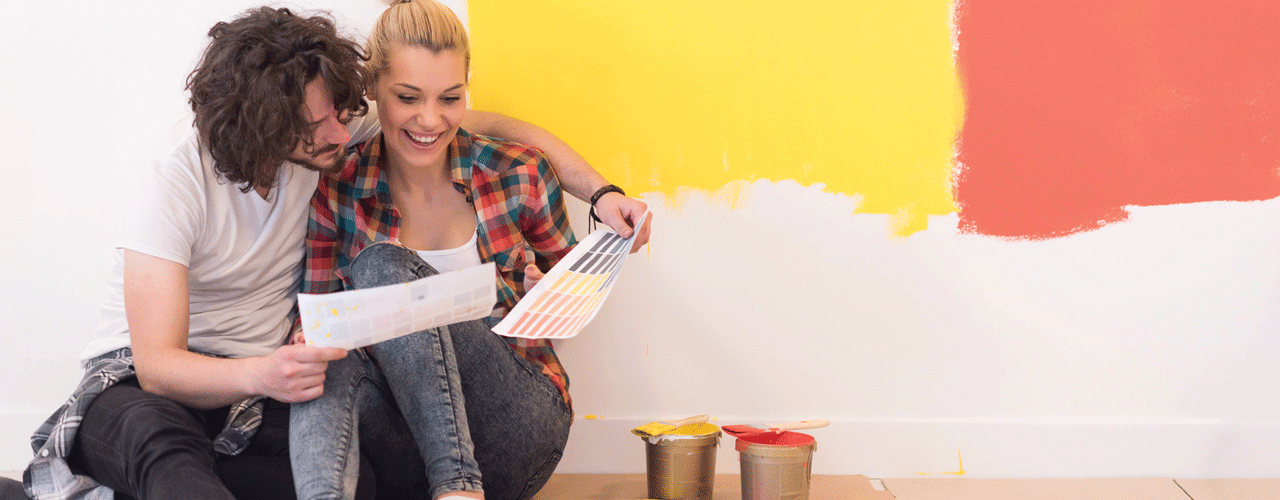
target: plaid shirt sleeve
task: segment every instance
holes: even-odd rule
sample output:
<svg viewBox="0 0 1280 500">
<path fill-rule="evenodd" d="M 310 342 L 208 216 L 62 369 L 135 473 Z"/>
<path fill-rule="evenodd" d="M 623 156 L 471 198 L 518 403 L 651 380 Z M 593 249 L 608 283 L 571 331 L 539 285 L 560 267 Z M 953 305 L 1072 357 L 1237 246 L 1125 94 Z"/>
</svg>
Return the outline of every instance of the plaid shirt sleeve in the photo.
<svg viewBox="0 0 1280 500">
<path fill-rule="evenodd" d="M 532 183 L 530 197 L 537 202 L 525 204 L 520 220 L 520 229 L 536 255 L 536 263 L 540 270 L 548 270 L 561 260 L 571 249 L 576 242 L 565 208 L 563 194 L 556 176 L 545 158 L 539 154 L 536 165 L 538 182 Z"/>
<path fill-rule="evenodd" d="M 338 246 L 337 227 L 333 211 L 329 202 L 331 189 L 322 177 L 320 185 L 312 199 L 306 239 L 305 269 L 301 293 L 322 294 L 343 290 L 343 284 L 336 272 L 338 267 L 337 258 Z"/>
</svg>

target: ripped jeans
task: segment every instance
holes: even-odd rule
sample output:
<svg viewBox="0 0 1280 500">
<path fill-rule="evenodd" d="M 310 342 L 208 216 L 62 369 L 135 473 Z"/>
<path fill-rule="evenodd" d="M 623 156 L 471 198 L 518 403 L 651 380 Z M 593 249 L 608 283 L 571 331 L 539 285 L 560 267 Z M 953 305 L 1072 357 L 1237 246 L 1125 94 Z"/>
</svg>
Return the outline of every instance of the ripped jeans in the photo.
<svg viewBox="0 0 1280 500">
<path fill-rule="evenodd" d="M 527 500 L 543 486 L 558 463 L 568 437 L 571 414 L 555 385 L 533 364 L 518 354 L 481 319 L 418 332 L 379 343 L 328 364 L 322 397 L 292 406 L 290 429 L 291 458 L 298 499 L 350 499 L 354 495 L 361 448 L 374 469 L 380 498 L 434 498 L 446 492 L 483 490 L 488 500 Z M 365 248 L 352 262 L 350 273 L 356 289 L 401 283 L 436 274 L 435 270 L 410 250 L 392 243 L 378 243 Z"/>
</svg>

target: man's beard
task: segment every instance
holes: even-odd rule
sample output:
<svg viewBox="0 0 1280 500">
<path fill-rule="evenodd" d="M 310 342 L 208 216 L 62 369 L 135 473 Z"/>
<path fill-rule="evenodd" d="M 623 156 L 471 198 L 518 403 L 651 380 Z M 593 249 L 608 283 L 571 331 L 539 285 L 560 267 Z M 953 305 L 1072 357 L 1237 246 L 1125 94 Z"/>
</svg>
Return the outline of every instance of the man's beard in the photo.
<svg viewBox="0 0 1280 500">
<path fill-rule="evenodd" d="M 334 151 L 341 151 L 342 145 L 337 144 L 332 144 L 313 153 L 304 158 L 291 156 L 287 159 L 309 170 L 316 171 L 322 173 L 336 173 L 341 170 L 345 163 L 346 155 L 339 153 L 333 154 Z M 332 153 L 332 160 L 325 163 L 321 159 L 326 157 Z"/>
</svg>

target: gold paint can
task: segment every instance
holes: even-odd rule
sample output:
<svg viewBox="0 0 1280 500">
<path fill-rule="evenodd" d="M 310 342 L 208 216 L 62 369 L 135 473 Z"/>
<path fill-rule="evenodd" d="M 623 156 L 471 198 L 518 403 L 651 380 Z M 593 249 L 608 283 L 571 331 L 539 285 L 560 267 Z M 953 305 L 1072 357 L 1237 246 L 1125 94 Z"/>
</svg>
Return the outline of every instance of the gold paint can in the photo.
<svg viewBox="0 0 1280 500">
<path fill-rule="evenodd" d="M 794 432 L 737 438 L 735 449 L 739 452 L 743 500 L 808 500 L 811 475 L 812 454 L 816 449 L 816 442 L 810 435 Z"/>
<path fill-rule="evenodd" d="M 648 492 L 648 498 L 664 500 L 712 500 L 715 474 L 716 452 L 722 435 L 718 426 L 706 423 L 684 425 L 669 433 L 645 439 Z"/>
</svg>

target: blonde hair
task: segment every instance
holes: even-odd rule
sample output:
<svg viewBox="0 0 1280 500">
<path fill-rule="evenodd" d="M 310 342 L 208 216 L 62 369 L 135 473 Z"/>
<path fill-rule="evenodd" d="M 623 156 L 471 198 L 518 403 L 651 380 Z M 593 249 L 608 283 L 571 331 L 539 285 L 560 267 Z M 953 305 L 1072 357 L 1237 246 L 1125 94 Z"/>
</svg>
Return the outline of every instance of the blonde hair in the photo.
<svg viewBox="0 0 1280 500">
<path fill-rule="evenodd" d="M 391 4 L 378 19 L 368 39 L 369 60 L 366 66 L 371 84 L 385 71 L 389 69 L 392 45 L 399 44 L 422 47 L 437 53 L 446 50 L 454 50 L 464 58 L 464 74 L 469 76 L 470 53 L 468 36 L 462 23 L 451 9 L 433 0 L 391 0 Z"/>
</svg>

